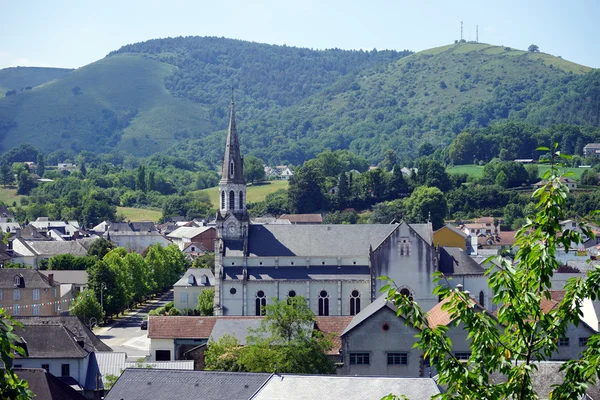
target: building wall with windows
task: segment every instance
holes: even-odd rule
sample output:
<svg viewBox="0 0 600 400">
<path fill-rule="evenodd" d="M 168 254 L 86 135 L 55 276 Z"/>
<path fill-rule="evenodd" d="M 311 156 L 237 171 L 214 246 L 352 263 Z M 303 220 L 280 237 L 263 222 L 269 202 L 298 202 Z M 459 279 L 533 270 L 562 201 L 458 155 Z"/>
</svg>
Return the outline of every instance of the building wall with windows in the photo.
<svg viewBox="0 0 600 400">
<path fill-rule="evenodd" d="M 61 306 L 60 301 L 60 284 L 55 282 L 52 278 L 43 276 L 39 271 L 28 269 L 0 269 L 0 307 L 5 309 L 10 316 L 54 316 L 59 315 Z"/>
<path fill-rule="evenodd" d="M 398 318 L 392 309 L 384 307 L 364 321 L 359 325 L 342 336 L 342 347 L 343 367 L 337 371 L 342 375 L 380 376 L 415 377 L 424 376 L 424 367 L 421 351 L 412 347 L 416 340 L 415 335 L 419 332 L 414 327 L 406 326 L 402 318 Z"/>
<path fill-rule="evenodd" d="M 82 387 L 85 385 L 89 359 L 89 356 L 78 359 L 66 358 L 62 359 L 58 358 L 16 358 L 13 365 L 17 368 L 44 368 L 47 366 L 49 372 L 57 377 L 65 377 L 69 376 L 76 380 Z"/>
<path fill-rule="evenodd" d="M 289 297 L 300 296 L 305 298 L 316 316 L 355 315 L 370 303 L 370 283 L 368 279 L 357 280 L 347 279 L 332 279 L 315 281 L 301 280 L 243 281 L 238 282 L 224 281 L 222 287 L 225 307 L 223 315 L 259 315 L 260 305 L 270 304 L 274 299 L 284 300 Z"/>
<path fill-rule="evenodd" d="M 577 359 L 580 357 L 580 353 L 587 347 L 587 339 L 597 332 L 596 332 L 584 323 L 580 323 L 579 326 L 570 325 L 567 329 L 566 336 L 558 341 L 558 349 L 552 355 L 551 360 L 558 361 Z"/>
</svg>

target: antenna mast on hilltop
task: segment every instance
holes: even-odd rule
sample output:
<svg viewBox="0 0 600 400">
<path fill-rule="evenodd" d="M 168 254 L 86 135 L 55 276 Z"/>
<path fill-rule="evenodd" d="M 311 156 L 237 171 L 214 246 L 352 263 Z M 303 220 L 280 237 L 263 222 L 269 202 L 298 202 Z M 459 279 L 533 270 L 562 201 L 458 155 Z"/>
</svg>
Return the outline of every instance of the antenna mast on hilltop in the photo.
<svg viewBox="0 0 600 400">
<path fill-rule="evenodd" d="M 476 42 L 479 43 L 478 38 L 478 25 L 476 25 Z"/>
<path fill-rule="evenodd" d="M 461 21 L 461 43 L 463 40 L 463 21 Z"/>
</svg>

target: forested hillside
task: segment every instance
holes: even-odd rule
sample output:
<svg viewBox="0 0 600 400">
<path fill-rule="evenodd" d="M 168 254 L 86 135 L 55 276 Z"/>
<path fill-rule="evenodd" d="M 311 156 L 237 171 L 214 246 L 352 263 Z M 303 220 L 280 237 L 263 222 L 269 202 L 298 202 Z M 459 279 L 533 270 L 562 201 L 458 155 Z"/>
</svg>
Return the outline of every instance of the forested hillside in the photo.
<svg viewBox="0 0 600 400">
<path fill-rule="evenodd" d="M 222 156 L 232 85 L 234 89 L 240 138 L 244 153 L 257 155 L 270 164 L 285 163 L 299 164 L 325 150 L 348 149 L 367 158 L 372 163 L 380 162 L 387 148 L 395 150 L 401 160 L 411 158 L 422 144 L 430 144 L 432 150 L 448 145 L 461 131 L 485 128 L 510 119 L 541 127 L 562 123 L 599 127 L 600 123 L 600 72 L 542 53 L 534 53 L 496 46 L 461 43 L 420 52 L 317 50 L 261 44 L 221 38 L 179 37 L 127 45 L 96 62 L 49 83 L 0 99 L 0 152 L 26 142 L 46 152 L 62 149 L 76 153 L 85 150 L 104 153 L 120 152 L 141 156 L 166 151 L 173 155 L 214 165 Z"/>
</svg>

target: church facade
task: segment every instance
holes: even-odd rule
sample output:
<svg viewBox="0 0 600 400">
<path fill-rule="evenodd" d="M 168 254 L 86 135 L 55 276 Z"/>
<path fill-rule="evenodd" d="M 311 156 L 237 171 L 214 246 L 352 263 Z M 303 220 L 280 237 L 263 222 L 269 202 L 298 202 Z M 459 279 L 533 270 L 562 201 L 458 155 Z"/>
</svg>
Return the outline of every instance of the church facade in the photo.
<svg viewBox="0 0 600 400">
<path fill-rule="evenodd" d="M 412 297 L 427 311 L 439 302 L 432 292 L 434 286 L 432 275 L 439 267 L 439 253 L 433 243 L 433 231 L 430 223 L 420 224 L 308 225 L 252 225 L 246 207 L 246 183 L 243 176 L 243 160 L 240 150 L 232 100 L 229 127 L 219 189 L 220 203 L 216 218 L 217 236 L 215 247 L 215 315 L 261 315 L 264 306 L 274 299 L 283 300 L 289 297 L 302 296 L 307 300 L 315 315 L 355 315 L 380 296 L 380 288 L 387 283 L 377 278 L 383 275 L 392 279 L 402 292 Z M 469 276 L 474 278 L 479 288 L 483 270 L 475 269 Z M 457 283 L 465 285 L 465 277 Z"/>
</svg>

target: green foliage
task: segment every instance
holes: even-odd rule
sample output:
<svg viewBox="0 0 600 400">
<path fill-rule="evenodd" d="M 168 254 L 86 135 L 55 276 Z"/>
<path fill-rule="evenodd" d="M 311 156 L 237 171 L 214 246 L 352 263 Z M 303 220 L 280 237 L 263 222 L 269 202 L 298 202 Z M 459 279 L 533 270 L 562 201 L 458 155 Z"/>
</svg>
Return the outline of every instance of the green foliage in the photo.
<svg viewBox="0 0 600 400">
<path fill-rule="evenodd" d="M 11 168 L 6 164 L 2 164 L 0 167 L 0 178 L 4 187 L 13 183 L 14 181 L 14 176 L 13 176 Z"/>
<path fill-rule="evenodd" d="M 297 169 L 290 180 L 290 185 L 288 190 L 289 208 L 292 213 L 310 213 L 322 209 L 325 203 L 325 198 L 323 193 L 324 183 L 324 177 L 322 171 L 314 165 L 307 165 Z"/>
<path fill-rule="evenodd" d="M 0 359 L 3 364 L 3 369 L 0 375 L 0 398 L 19 400 L 28 400 L 33 399 L 34 395 L 29 389 L 26 381 L 19 379 L 13 368 L 13 364 L 15 353 L 25 357 L 25 351 L 20 344 L 20 338 L 14 332 L 14 326 L 22 326 L 8 315 L 4 309 L 0 308 Z"/>
<path fill-rule="evenodd" d="M 243 164 L 244 177 L 246 181 L 252 183 L 261 181 L 265 179 L 264 162 L 260 159 L 252 155 L 249 155 L 243 158 L 244 166 Z"/>
<path fill-rule="evenodd" d="M 210 316 L 214 315 L 214 304 L 215 288 L 208 288 L 203 290 L 202 290 L 198 297 L 197 309 L 200 313 L 200 315 L 206 316 Z"/>
<path fill-rule="evenodd" d="M 399 221 L 403 220 L 406 210 L 404 203 L 401 199 L 397 199 L 389 202 L 384 202 L 376 204 L 373 208 L 373 212 L 371 214 L 369 222 L 373 224 L 388 224 L 395 220 Z"/>
<path fill-rule="evenodd" d="M 404 201 L 404 205 L 406 209 L 405 220 L 409 223 L 424 223 L 430 220 L 435 231 L 444 225 L 444 220 L 447 213 L 447 204 L 443 193 L 438 188 L 422 186 L 416 189 L 409 198 Z"/>
<path fill-rule="evenodd" d="M 599 182 L 598 173 L 592 169 L 587 169 L 582 175 L 580 179 L 580 183 L 584 185 L 597 186 L 599 185 Z"/>
<path fill-rule="evenodd" d="M 168 316 L 180 316 L 182 315 L 180 311 L 177 308 L 173 307 L 168 312 Z"/>
<path fill-rule="evenodd" d="M 481 311 L 466 292 L 449 288 L 442 275 L 438 274 L 439 285 L 433 292 L 448 302 L 444 307 L 456 325 L 462 326 L 468 334 L 471 353 L 468 361 L 457 360 L 452 351 L 452 341 L 445 335 L 449 327 L 431 327 L 425 314 L 414 301 L 399 293 L 394 284 L 381 288 L 398 307 L 397 315 L 405 318 L 406 322 L 420 330 L 416 347 L 422 350 L 438 373 L 438 382 L 447 389 L 438 399 L 469 399 L 492 398 L 537 399 L 538 395 L 532 384 L 531 375 L 535 368 L 534 362 L 548 360 L 557 349 L 559 338 L 564 337 L 567 327 L 580 324 L 582 302 L 584 298 L 597 299 L 600 294 L 600 267 L 592 268 L 585 279 L 570 279 L 565 286 L 565 296 L 558 306 L 549 311 L 543 309 L 541 304 L 550 298 L 551 277 L 561 267 L 555 255 L 560 247 L 567 250 L 582 240 L 582 235 L 594 237 L 593 231 L 584 226 L 581 232 L 561 229 L 560 221 L 564 220 L 568 189 L 560 183 L 555 165 L 543 178 L 549 182 L 532 194 L 537 202 L 537 213 L 517 233 L 518 250 L 515 261 L 499 257 L 486 273 L 497 309 L 497 318 Z M 579 359 L 568 361 L 561 367 L 565 382 L 553 388 L 551 398 L 580 398 L 590 385 L 596 384 L 598 377 L 600 334 L 591 336 Z M 497 383 L 490 378 L 496 372 L 508 377 L 507 382 Z M 552 152 L 554 162 L 560 155 L 556 145 Z"/>
<path fill-rule="evenodd" d="M 207 349 L 205 352 L 205 370 L 227 371 L 236 372 L 244 370 L 239 364 L 239 359 L 242 348 L 239 343 L 239 342 L 233 335 L 225 334 L 217 341 L 210 341 Z"/>
<path fill-rule="evenodd" d="M 80 318 L 87 325 L 91 319 L 95 317 L 96 323 L 101 324 L 104 318 L 104 313 L 95 293 L 92 290 L 88 289 L 79 293 L 79 294 L 71 306 L 69 313 Z"/>
<path fill-rule="evenodd" d="M 207 252 L 200 256 L 195 258 L 192 263 L 191 267 L 194 268 L 205 268 L 209 269 L 214 272 L 214 267 L 215 257 L 214 252 Z"/>
<path fill-rule="evenodd" d="M 24 195 L 28 195 L 35 186 L 35 182 L 28 171 L 23 170 L 18 173 L 17 178 L 17 194 Z"/>
<path fill-rule="evenodd" d="M 86 270 L 96 262 L 97 258 L 90 256 L 76 257 L 70 254 L 61 254 L 48 259 L 47 269 L 52 270 Z"/>
<path fill-rule="evenodd" d="M 109 252 L 115 248 L 115 245 L 111 242 L 103 237 L 100 237 L 93 242 L 90 247 L 88 251 L 88 256 L 95 256 L 99 259 L 102 259 Z"/>
<path fill-rule="evenodd" d="M 528 47 L 528 51 L 534 53 L 538 52 L 540 51 L 538 46 L 534 44 L 532 44 Z"/>
</svg>

